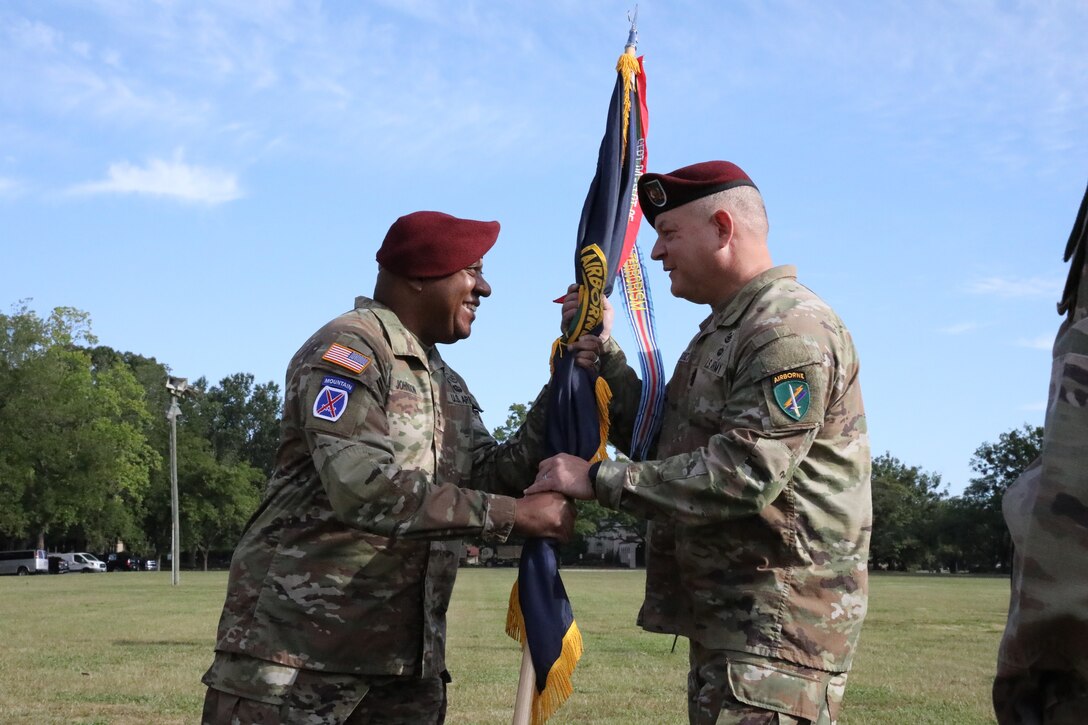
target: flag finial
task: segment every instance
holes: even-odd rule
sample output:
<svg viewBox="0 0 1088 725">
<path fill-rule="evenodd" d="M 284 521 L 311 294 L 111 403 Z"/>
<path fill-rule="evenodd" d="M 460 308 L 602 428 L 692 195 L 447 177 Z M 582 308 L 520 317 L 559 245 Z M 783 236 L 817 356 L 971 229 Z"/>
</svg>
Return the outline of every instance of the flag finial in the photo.
<svg viewBox="0 0 1088 725">
<path fill-rule="evenodd" d="M 631 25 L 627 42 L 625 48 L 633 49 L 637 48 L 638 38 L 637 28 L 638 12 L 638 7 L 636 3 L 633 13 L 629 11 L 627 16 Z"/>
</svg>

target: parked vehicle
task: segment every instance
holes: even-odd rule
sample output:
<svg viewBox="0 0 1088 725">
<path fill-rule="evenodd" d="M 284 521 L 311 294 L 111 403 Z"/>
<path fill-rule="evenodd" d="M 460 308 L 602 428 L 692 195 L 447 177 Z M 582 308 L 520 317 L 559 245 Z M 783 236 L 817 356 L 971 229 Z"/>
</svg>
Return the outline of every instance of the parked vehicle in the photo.
<svg viewBox="0 0 1088 725">
<path fill-rule="evenodd" d="M 54 555 L 50 555 L 47 557 L 48 561 L 48 572 L 51 574 L 64 574 L 69 573 L 70 569 L 68 561 L 60 556 Z"/>
<path fill-rule="evenodd" d="M 57 556 L 67 561 L 69 569 L 68 571 L 85 573 L 106 572 L 106 563 L 89 553 L 83 552 L 76 553 L 49 553 L 50 557 Z"/>
<path fill-rule="evenodd" d="M 10 574 L 25 575 L 41 573 L 48 573 L 49 565 L 45 550 L 39 549 L 32 550 L 17 550 L 0 552 L 0 574 Z"/>
<path fill-rule="evenodd" d="M 106 560 L 106 571 L 110 572 L 119 571 L 140 571 L 142 562 L 138 555 L 130 552 L 123 551 L 108 554 Z"/>
<path fill-rule="evenodd" d="M 157 571 L 159 568 L 157 559 L 153 558 L 149 558 L 144 560 L 143 565 L 144 563 L 143 569 L 150 571 Z"/>
</svg>

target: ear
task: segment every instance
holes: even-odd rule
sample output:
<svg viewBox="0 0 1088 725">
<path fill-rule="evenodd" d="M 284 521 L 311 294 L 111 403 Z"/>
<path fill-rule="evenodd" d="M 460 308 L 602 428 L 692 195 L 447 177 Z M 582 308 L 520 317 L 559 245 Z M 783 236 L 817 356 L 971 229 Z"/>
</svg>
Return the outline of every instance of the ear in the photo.
<svg viewBox="0 0 1088 725">
<path fill-rule="evenodd" d="M 711 220 L 717 229 L 719 243 L 719 247 L 723 248 L 731 242 L 734 234 L 735 225 L 731 214 L 727 211 L 723 209 L 718 209 L 712 216 Z"/>
</svg>

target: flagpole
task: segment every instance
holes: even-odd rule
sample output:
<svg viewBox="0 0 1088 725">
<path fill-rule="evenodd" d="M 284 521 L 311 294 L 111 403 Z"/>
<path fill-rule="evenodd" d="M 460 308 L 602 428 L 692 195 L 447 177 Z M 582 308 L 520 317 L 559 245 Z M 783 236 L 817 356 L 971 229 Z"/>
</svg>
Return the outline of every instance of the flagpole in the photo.
<svg viewBox="0 0 1088 725">
<path fill-rule="evenodd" d="M 523 654 L 513 715 L 512 725 L 529 725 L 531 718 L 531 711 L 533 696 L 533 689 L 535 685 L 535 674 L 528 646 L 527 640 L 522 647 Z"/>
<path fill-rule="evenodd" d="M 586 293 L 578 313 L 560 340 L 567 343 L 600 324 L 600 298 L 607 294 L 623 260 L 629 227 L 642 218 L 631 212 L 633 201 L 632 185 L 641 155 L 641 133 L 638 122 L 638 77 L 642 66 L 637 57 L 637 5 L 625 46 L 616 65 L 617 77 L 609 107 L 608 120 L 598 155 L 597 169 L 584 205 L 579 229 L 575 270 L 581 291 Z M 517 581 L 512 589 L 506 627 L 507 634 L 522 643 L 523 653 L 512 723 L 516 725 L 542 725 L 572 693 L 571 675 L 583 651 L 583 642 L 558 572 L 557 553 L 543 540 L 531 539 L 524 550 Z M 579 370 L 577 375 L 570 355 L 561 361 L 553 349 L 553 386 L 550 396 L 547 447 L 551 451 L 575 454 L 589 461 L 606 457 L 609 389 L 606 380 Z M 543 638 L 531 652 L 529 629 Z M 543 692 L 537 690 L 538 676 L 546 679 Z M 639 138 L 628 138 L 633 128 Z M 535 663 L 541 666 L 540 674 L 535 671 Z M 593 435 L 576 435 L 591 430 Z M 524 608 L 523 594 L 530 607 Z"/>
</svg>

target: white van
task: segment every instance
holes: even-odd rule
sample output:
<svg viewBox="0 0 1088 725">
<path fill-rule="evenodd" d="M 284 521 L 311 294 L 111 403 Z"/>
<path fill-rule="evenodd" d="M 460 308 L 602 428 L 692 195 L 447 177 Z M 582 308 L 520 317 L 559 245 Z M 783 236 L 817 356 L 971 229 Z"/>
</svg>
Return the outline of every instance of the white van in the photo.
<svg viewBox="0 0 1088 725">
<path fill-rule="evenodd" d="M 50 556 L 56 556 L 61 558 L 68 562 L 70 572 L 82 572 L 86 573 L 106 571 L 106 564 L 92 554 L 82 552 L 78 553 L 51 553 Z"/>
<path fill-rule="evenodd" d="M 0 574 L 11 574 L 24 575 L 42 573 L 48 573 L 48 561 L 45 550 L 40 549 L 33 550 L 0 551 Z"/>
</svg>

